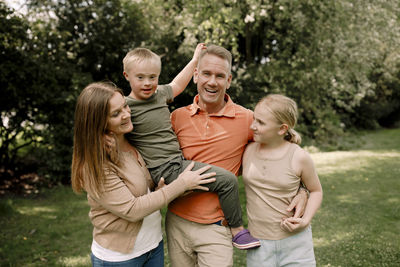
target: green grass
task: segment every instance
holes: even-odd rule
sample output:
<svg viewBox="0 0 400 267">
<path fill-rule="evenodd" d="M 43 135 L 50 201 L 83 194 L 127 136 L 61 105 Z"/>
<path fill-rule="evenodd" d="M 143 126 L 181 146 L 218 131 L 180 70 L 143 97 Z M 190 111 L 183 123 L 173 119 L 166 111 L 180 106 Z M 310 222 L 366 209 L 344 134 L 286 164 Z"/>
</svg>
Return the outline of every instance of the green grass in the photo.
<svg viewBox="0 0 400 267">
<path fill-rule="evenodd" d="M 400 129 L 361 133 L 356 136 L 350 136 L 345 140 L 347 149 L 351 143 L 351 149 L 343 151 L 319 152 L 312 153 L 324 191 L 324 198 L 322 206 L 314 218 L 312 226 L 317 266 L 400 266 Z M 88 216 L 88 207 L 85 195 L 76 196 L 69 187 L 58 187 L 43 192 L 38 196 L 31 198 L 8 196 L 0 199 L 0 266 L 90 266 L 91 225 Z M 235 249 L 234 260 L 236 266 L 246 266 L 246 253 Z M 241 183 L 241 197 L 243 210 L 245 210 L 245 198 L 243 186 Z M 167 258 L 165 266 L 170 266 Z"/>
</svg>

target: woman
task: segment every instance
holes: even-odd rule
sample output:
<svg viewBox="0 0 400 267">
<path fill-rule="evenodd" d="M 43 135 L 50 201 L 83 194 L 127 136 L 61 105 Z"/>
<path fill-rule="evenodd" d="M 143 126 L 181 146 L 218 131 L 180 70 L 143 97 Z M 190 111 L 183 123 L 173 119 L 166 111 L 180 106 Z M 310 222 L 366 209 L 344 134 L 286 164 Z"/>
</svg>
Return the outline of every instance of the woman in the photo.
<svg viewBox="0 0 400 267">
<path fill-rule="evenodd" d="M 154 185 L 143 160 L 134 147 L 129 144 L 123 135 L 133 130 L 130 116 L 130 110 L 121 91 L 111 83 L 90 83 L 81 93 L 78 99 L 75 112 L 73 157 L 72 162 L 72 187 L 75 192 L 86 191 L 90 210 L 89 216 L 94 227 L 93 232 L 92 253 L 91 257 L 93 266 L 106 266 L 114 264 L 121 266 L 163 266 L 164 257 L 161 224 L 161 214 L 158 210 L 186 191 L 195 189 L 208 190 L 203 184 L 215 181 L 212 177 L 216 173 L 203 174 L 209 167 L 203 168 L 192 172 L 193 163 L 181 174 L 177 180 L 164 187 L 162 179 L 156 192 L 150 192 Z M 107 148 L 105 140 L 105 135 L 113 135 L 116 144 Z"/>
</svg>

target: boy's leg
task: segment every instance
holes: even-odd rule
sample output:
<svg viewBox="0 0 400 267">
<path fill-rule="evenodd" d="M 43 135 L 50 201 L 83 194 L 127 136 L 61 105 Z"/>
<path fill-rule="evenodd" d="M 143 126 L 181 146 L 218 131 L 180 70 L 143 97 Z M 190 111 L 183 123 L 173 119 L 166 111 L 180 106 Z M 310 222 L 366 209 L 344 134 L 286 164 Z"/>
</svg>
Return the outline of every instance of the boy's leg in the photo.
<svg viewBox="0 0 400 267">
<path fill-rule="evenodd" d="M 224 213 L 224 215 L 230 227 L 238 227 L 243 225 L 242 220 L 241 208 L 239 198 L 238 185 L 238 181 L 236 176 L 232 173 L 222 168 L 212 165 L 198 162 L 194 162 L 195 164 L 192 170 L 196 170 L 202 167 L 207 166 L 212 166 L 206 173 L 212 172 L 216 172 L 216 181 L 211 183 L 206 184 L 202 185 L 208 187 L 211 192 L 217 193 L 220 201 L 221 207 Z M 181 172 L 193 161 L 183 160 Z"/>
<path fill-rule="evenodd" d="M 168 184 L 175 180 L 184 169 L 182 169 L 183 157 L 176 157 L 165 163 L 157 167 L 153 168 L 148 168 L 149 172 L 150 172 L 153 182 L 157 185 L 161 178 L 165 178 L 164 179 L 165 184 Z"/>
<path fill-rule="evenodd" d="M 197 162 L 194 161 L 195 165 L 192 170 L 196 170 L 206 166 L 212 166 L 207 172 L 216 172 L 216 181 L 208 184 L 204 184 L 204 186 L 208 187 L 211 192 L 217 193 L 220 201 L 221 207 L 224 213 L 224 215 L 231 229 L 235 228 L 236 233 L 231 233 L 235 235 L 232 241 L 234 246 L 240 249 L 247 249 L 257 247 L 260 245 L 259 240 L 252 237 L 248 230 L 243 228 L 241 209 L 239 198 L 237 177 L 232 173 L 222 168 L 213 165 Z M 184 160 L 183 157 L 178 157 L 161 166 L 154 169 L 149 169 L 155 183 L 158 184 L 158 181 L 163 177 L 167 185 L 178 177 L 192 161 Z"/>
</svg>

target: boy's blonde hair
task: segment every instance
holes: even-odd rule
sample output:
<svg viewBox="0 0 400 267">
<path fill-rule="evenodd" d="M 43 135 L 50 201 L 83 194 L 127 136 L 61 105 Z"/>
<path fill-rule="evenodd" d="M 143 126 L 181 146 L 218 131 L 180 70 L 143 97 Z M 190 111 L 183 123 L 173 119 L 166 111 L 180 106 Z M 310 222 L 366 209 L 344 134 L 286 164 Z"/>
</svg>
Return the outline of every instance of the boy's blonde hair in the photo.
<svg viewBox="0 0 400 267">
<path fill-rule="evenodd" d="M 270 112 L 275 118 L 279 123 L 288 125 L 288 129 L 284 138 L 286 140 L 292 143 L 301 144 L 301 136 L 293 129 L 296 125 L 298 117 L 298 111 L 296 102 L 290 98 L 283 95 L 275 94 L 270 94 L 260 100 L 257 105 L 264 108 Z"/>
<path fill-rule="evenodd" d="M 135 48 L 127 53 L 123 60 L 123 66 L 124 72 L 127 72 L 133 64 L 139 64 L 143 62 L 144 61 L 151 61 L 155 64 L 156 64 L 159 69 L 160 72 L 161 70 L 161 60 L 160 56 L 159 56 L 150 50 L 146 48 Z"/>
</svg>

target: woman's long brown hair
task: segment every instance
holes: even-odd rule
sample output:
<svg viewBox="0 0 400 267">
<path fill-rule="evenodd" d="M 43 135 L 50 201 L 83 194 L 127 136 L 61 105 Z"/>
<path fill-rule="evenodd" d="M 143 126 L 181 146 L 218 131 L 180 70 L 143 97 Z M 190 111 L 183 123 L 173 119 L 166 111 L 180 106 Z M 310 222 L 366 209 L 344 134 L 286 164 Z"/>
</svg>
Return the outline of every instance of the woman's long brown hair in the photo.
<svg viewBox="0 0 400 267">
<path fill-rule="evenodd" d="M 98 197 L 103 187 L 106 167 L 111 163 L 118 164 L 118 157 L 113 157 L 108 154 L 105 146 L 104 135 L 106 131 L 109 112 L 109 101 L 113 95 L 117 92 L 123 95 L 122 91 L 113 84 L 105 82 L 92 83 L 85 87 L 78 98 L 75 111 L 74 130 L 74 138 L 73 153 L 71 171 L 71 182 L 73 190 L 78 193 L 84 190 Z"/>
</svg>

